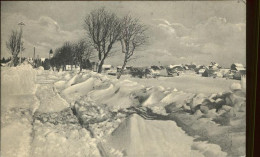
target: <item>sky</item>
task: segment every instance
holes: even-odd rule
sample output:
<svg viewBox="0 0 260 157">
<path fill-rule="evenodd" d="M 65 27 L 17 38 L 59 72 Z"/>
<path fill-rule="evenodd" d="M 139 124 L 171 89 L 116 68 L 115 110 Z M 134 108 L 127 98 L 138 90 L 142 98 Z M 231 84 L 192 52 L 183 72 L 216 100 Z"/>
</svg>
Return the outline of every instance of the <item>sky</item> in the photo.
<svg viewBox="0 0 260 157">
<path fill-rule="evenodd" d="M 147 44 L 136 50 L 133 60 L 127 64 L 132 65 L 142 66 L 155 65 L 184 64 L 194 63 L 204 65 L 208 65 L 211 61 L 215 61 L 225 67 L 230 67 L 231 64 L 237 62 L 246 65 L 246 8 L 245 4 L 237 1 L 142 1 L 126 1 L 122 2 L 118 1 L 101 1 L 97 2 L 79 1 L 75 2 L 69 1 L 13 1 L 1 1 L 1 57 L 11 56 L 6 46 L 6 42 L 12 30 L 19 30 L 18 23 L 22 21 L 25 25 L 23 28 L 24 56 L 29 57 L 33 57 L 33 47 L 36 47 L 36 54 L 40 57 L 47 57 L 50 49 L 54 50 L 62 45 L 66 41 L 74 42 L 81 39 L 88 39 L 87 33 L 83 26 L 85 17 L 93 10 L 104 6 L 106 10 L 116 13 L 120 17 L 130 14 L 133 17 L 137 18 L 148 27 L 146 34 L 149 38 Z M 119 65 L 123 63 L 123 55 L 120 48 L 120 43 L 116 43 L 112 50 L 113 55 L 105 60 L 105 64 Z"/>
</svg>

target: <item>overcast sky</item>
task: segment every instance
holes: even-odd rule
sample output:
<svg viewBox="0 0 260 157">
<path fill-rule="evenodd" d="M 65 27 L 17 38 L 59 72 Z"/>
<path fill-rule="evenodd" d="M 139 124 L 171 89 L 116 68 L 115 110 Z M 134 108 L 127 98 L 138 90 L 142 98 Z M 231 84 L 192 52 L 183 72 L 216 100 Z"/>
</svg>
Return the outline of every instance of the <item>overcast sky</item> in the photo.
<svg viewBox="0 0 260 157">
<path fill-rule="evenodd" d="M 134 1 L 116 2 L 109 1 L 93 2 L 80 1 L 76 2 L 58 2 L 46 1 L 12 2 L 8 2 L 1 2 L 1 56 L 8 56 L 8 51 L 5 44 L 12 29 L 19 29 L 17 24 L 21 21 L 25 23 L 23 30 L 24 34 L 25 56 L 32 57 L 33 53 L 33 47 L 36 47 L 36 53 L 41 57 L 47 57 L 50 49 L 54 50 L 60 46 L 66 41 L 76 41 L 83 38 L 87 38 L 86 32 L 83 28 L 84 17 L 92 10 L 96 8 L 105 7 L 106 9 L 116 13 L 120 17 L 129 14 L 140 19 L 141 22 L 148 26 L 147 34 L 149 37 L 149 43 L 136 52 L 137 59 L 129 64 L 144 65 L 161 65 L 187 63 L 205 64 L 208 65 L 211 61 L 215 61 L 228 68 L 232 62 L 239 62 L 245 65 L 246 59 L 246 7 L 244 3 L 233 1 L 199 1 L 195 2 L 187 1 L 177 1 L 157 2 L 153 1 L 147 2 L 138 2 Z M 121 65 L 123 57 L 118 44 L 113 49 L 114 55 L 105 61 L 105 64 Z"/>
</svg>

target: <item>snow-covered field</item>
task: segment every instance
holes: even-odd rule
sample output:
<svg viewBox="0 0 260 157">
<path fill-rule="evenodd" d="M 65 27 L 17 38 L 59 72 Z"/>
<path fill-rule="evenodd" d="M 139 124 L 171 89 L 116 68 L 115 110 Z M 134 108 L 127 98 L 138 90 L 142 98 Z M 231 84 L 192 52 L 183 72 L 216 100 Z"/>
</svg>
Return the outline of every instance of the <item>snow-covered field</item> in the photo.
<svg viewBox="0 0 260 157">
<path fill-rule="evenodd" d="M 126 79 L 137 82 L 140 84 L 147 86 L 162 86 L 168 88 L 175 88 L 182 91 L 193 93 L 200 93 L 209 94 L 222 92 L 230 90 L 230 86 L 234 83 L 239 83 L 240 81 L 238 80 L 222 78 L 204 77 L 200 75 L 193 73 L 185 73 L 178 76 L 173 77 L 169 77 L 149 78 L 145 79 L 134 78 L 128 75 L 124 75 L 123 74 L 122 79 Z M 109 76 L 110 78 L 114 78 L 114 76 Z"/>
<path fill-rule="evenodd" d="M 228 156 L 233 157 L 245 155 L 245 93 L 240 88 L 240 82 L 233 80 L 206 78 L 193 75 L 185 75 L 173 78 L 141 79 L 124 76 L 119 80 L 112 77 L 88 71 L 80 73 L 73 71 L 57 72 L 45 71 L 40 68 L 36 70 L 27 65 L 14 68 L 2 68 L 1 97 L 2 108 L 1 113 L 1 156 L 52 157 L 96 156 L 115 157 L 119 156 L 160 157 L 223 157 Z"/>
</svg>

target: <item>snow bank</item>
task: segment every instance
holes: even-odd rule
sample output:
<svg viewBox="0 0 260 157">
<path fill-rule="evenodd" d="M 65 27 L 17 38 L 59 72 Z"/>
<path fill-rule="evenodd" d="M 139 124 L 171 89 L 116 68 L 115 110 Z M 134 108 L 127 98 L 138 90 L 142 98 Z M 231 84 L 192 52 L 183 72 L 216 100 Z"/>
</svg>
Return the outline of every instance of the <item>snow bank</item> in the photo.
<svg viewBox="0 0 260 157">
<path fill-rule="evenodd" d="M 31 156 L 44 157 L 83 157 L 81 156 L 90 157 L 100 157 L 99 151 L 98 151 L 95 138 L 93 139 L 88 131 L 80 126 L 77 119 L 73 114 L 70 107 L 59 112 L 46 113 L 42 113 L 36 112 L 35 117 L 36 119 L 34 125 L 34 139 L 31 144 L 32 146 L 31 152 Z"/>
<path fill-rule="evenodd" d="M 61 111 L 66 108 L 70 106 L 69 105 L 64 99 L 60 97 L 60 95 L 55 92 L 51 85 L 45 85 L 38 87 L 36 94 L 40 102 L 40 105 L 38 109 L 36 110 L 39 112 L 45 113 L 50 112 L 57 112 Z"/>
<path fill-rule="evenodd" d="M 230 88 L 231 88 L 232 91 L 241 90 L 242 88 L 240 83 L 233 83 Z"/>
<path fill-rule="evenodd" d="M 62 74 L 62 76 L 67 76 L 66 80 L 55 83 L 56 87 L 60 87 L 62 95 L 67 100 L 75 107 L 76 114 L 83 124 L 87 124 L 96 134 L 96 136 L 101 137 L 105 135 L 109 135 L 124 118 L 120 119 L 114 119 L 115 114 L 122 113 L 129 113 L 132 107 L 138 107 L 142 106 L 146 109 L 149 108 L 153 112 L 161 115 L 170 114 L 169 118 L 176 113 L 177 117 L 173 118 L 182 129 L 193 135 L 198 135 L 212 143 L 220 145 L 221 149 L 217 146 L 202 142 L 194 144 L 192 141 L 185 144 L 190 147 L 177 147 L 184 152 L 191 152 L 198 154 L 194 156 L 226 156 L 227 154 L 221 151 L 225 151 L 232 155 L 244 155 L 243 148 L 242 134 L 245 130 L 245 92 L 240 89 L 216 94 L 208 95 L 201 93 L 193 94 L 161 87 L 148 87 L 142 86 L 136 82 L 128 80 L 122 80 L 110 79 L 103 75 L 91 72 L 84 74 Z M 153 141 L 156 137 L 164 139 L 166 135 L 170 137 L 175 136 L 168 132 L 170 128 L 174 133 L 178 131 L 171 122 L 161 121 L 157 123 L 156 119 L 152 122 L 143 119 L 139 117 L 133 116 L 134 118 L 126 120 L 112 135 L 109 139 L 109 144 L 104 143 L 99 147 L 103 147 L 110 156 L 141 156 L 154 156 L 148 152 L 142 150 L 149 150 L 157 156 L 159 151 Z M 233 127 L 240 131 L 236 138 L 241 143 L 231 147 L 237 152 L 227 152 L 230 150 L 223 150 L 229 143 L 230 138 L 222 135 L 228 135 L 227 130 L 228 127 Z M 172 155 L 170 151 L 175 151 L 175 148 L 170 148 L 171 144 L 175 146 L 174 140 L 184 140 L 168 138 L 167 144 L 161 143 L 157 138 L 158 143 L 166 147 L 160 150 L 165 149 L 165 156 Z M 191 154 L 182 154 L 178 156 L 187 156 Z M 149 135 L 150 139 L 147 138 L 145 134 Z M 142 144 L 135 143 L 136 140 Z M 110 143 L 114 148 L 109 147 Z M 163 130 L 167 126 L 168 130 Z M 156 128 L 161 128 L 156 132 Z M 122 138 L 127 140 L 122 142 Z M 141 154 L 133 154 L 137 152 Z M 133 145 L 136 144 L 137 148 Z M 118 146 L 116 143 L 120 143 Z"/>
<path fill-rule="evenodd" d="M 33 94 L 35 91 L 36 87 L 35 83 L 36 75 L 36 70 L 33 69 L 31 65 L 20 65 L 22 66 L 12 67 L 7 67 L 1 68 L 1 88 L 2 94 L 14 95 L 18 95 Z"/>
<path fill-rule="evenodd" d="M 120 151 L 124 156 L 135 157 L 149 157 L 153 156 L 174 157 L 188 157 L 192 156 L 201 157 L 208 153 L 209 155 L 213 154 L 219 154 L 224 156 L 221 157 L 225 157 L 225 153 L 218 149 L 214 150 L 216 148 L 220 148 L 216 145 L 212 144 L 205 146 L 207 148 L 203 153 L 201 149 L 192 149 L 197 144 L 193 142 L 194 138 L 188 135 L 179 127 L 178 127 L 174 121 L 146 120 L 139 116 L 135 114 L 128 118 L 122 123 L 119 126 L 107 139 L 107 142 L 103 142 L 103 146 L 105 150 L 106 154 L 113 156 L 117 156 L 112 153 L 116 152 L 118 155 Z M 210 157 L 208 155 L 204 157 Z M 216 155 L 211 157 L 217 157 Z"/>
<path fill-rule="evenodd" d="M 220 146 L 219 146 L 215 144 L 210 144 L 204 141 L 205 142 L 194 142 L 192 146 L 193 149 L 195 150 L 199 150 L 199 152 L 200 152 L 206 157 L 226 157 L 227 155 L 227 153 L 222 151 L 221 150 Z"/>
</svg>

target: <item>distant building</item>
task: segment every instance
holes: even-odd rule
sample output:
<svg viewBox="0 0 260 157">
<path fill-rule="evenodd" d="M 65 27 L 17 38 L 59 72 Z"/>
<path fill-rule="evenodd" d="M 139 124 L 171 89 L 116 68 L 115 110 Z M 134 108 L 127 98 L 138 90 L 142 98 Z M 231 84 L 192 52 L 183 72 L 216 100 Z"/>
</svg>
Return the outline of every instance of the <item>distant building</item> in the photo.
<svg viewBox="0 0 260 157">
<path fill-rule="evenodd" d="M 197 65 L 195 69 L 194 70 L 197 74 L 201 74 L 208 68 L 206 66 L 202 65 Z"/>
<path fill-rule="evenodd" d="M 180 72 L 184 71 L 184 69 L 182 65 L 169 65 L 166 69 L 168 76 L 179 76 Z"/>
<path fill-rule="evenodd" d="M 198 74 L 203 74 L 204 73 L 206 69 L 204 68 L 198 70 Z"/>
<path fill-rule="evenodd" d="M 53 54 L 54 56 L 52 49 L 51 49 L 49 53 L 49 59 L 53 58 Z"/>
<path fill-rule="evenodd" d="M 41 62 L 44 62 L 46 59 L 47 58 L 40 58 Z"/>
<path fill-rule="evenodd" d="M 112 65 L 103 65 L 102 68 L 104 72 L 105 72 L 112 69 Z"/>
<path fill-rule="evenodd" d="M 230 69 L 233 74 L 233 79 L 240 80 L 241 80 L 241 77 L 246 75 L 246 70 L 242 64 L 238 63 L 234 63 L 232 64 Z"/>
<path fill-rule="evenodd" d="M 220 65 L 215 62 L 211 62 L 211 63 L 208 67 L 210 68 L 208 69 L 214 70 L 218 70 L 222 67 Z"/>
<path fill-rule="evenodd" d="M 168 68 L 176 71 L 183 71 L 184 69 L 182 65 L 169 65 Z"/>
<path fill-rule="evenodd" d="M 245 70 L 244 66 L 242 64 L 238 63 L 234 63 L 232 64 L 230 69 L 233 71 L 236 71 Z"/>
<path fill-rule="evenodd" d="M 189 69 L 190 70 L 195 70 L 196 69 L 196 65 L 194 64 L 189 64 L 191 65 L 186 65 Z"/>
<path fill-rule="evenodd" d="M 120 72 L 122 68 L 122 66 L 117 66 L 117 72 Z"/>
</svg>

